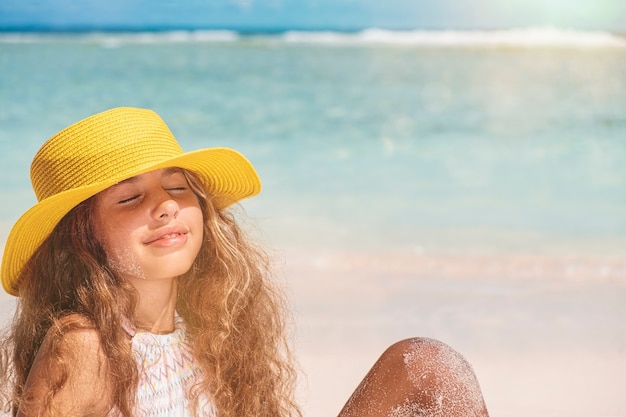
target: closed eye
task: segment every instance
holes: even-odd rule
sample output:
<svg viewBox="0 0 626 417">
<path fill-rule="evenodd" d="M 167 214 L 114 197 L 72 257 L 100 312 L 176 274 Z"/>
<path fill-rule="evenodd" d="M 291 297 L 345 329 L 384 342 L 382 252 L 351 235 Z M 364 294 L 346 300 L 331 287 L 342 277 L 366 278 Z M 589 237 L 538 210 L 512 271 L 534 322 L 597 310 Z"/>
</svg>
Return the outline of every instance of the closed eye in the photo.
<svg viewBox="0 0 626 417">
<path fill-rule="evenodd" d="M 187 191 L 189 188 L 185 186 L 174 186 L 176 187 L 172 187 L 166 188 L 166 191 L 172 193 L 170 192 L 181 193 Z"/>
<path fill-rule="evenodd" d="M 134 201 L 140 197 L 140 195 L 134 195 L 134 196 L 118 201 L 118 204 L 126 204 Z"/>
</svg>

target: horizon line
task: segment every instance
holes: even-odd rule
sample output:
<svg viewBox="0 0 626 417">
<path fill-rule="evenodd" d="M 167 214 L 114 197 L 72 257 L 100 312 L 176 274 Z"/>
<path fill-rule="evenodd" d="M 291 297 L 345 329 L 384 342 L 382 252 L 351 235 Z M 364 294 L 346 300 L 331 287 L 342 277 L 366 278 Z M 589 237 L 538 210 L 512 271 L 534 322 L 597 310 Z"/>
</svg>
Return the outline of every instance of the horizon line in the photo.
<svg viewBox="0 0 626 417">
<path fill-rule="evenodd" d="M 52 25 L 46 24 L 0 25 L 0 33 L 82 34 L 97 33 L 164 33 L 168 32 L 225 31 L 235 32 L 243 36 L 250 35 L 278 35 L 293 31 L 300 32 L 332 32 L 350 34 L 355 34 L 366 30 L 377 29 L 393 32 L 413 32 L 417 31 L 430 32 L 491 32 L 532 29 L 547 29 L 560 31 L 589 32 L 601 32 L 626 37 L 626 30 L 565 28 L 550 26 L 516 26 L 500 27 L 496 26 L 479 28 L 475 27 L 450 27 L 446 28 L 432 27 L 390 27 L 383 25 L 359 26 L 327 26 L 305 25 L 281 26 L 261 25 L 257 26 L 245 25 L 238 26 L 234 25 L 213 26 L 207 25 L 80 25 Z"/>
</svg>

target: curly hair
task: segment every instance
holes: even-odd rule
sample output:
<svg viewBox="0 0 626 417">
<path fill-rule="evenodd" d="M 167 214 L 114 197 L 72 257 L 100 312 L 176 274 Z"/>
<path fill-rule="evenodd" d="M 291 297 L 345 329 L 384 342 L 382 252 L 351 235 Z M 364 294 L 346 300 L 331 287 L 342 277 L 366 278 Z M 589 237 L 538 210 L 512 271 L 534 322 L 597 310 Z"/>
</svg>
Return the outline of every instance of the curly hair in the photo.
<svg viewBox="0 0 626 417">
<path fill-rule="evenodd" d="M 216 209 L 200 180 L 192 173 L 184 171 L 191 187 L 198 199 L 204 215 L 204 237 L 200 252 L 190 270 L 178 278 L 177 313 L 184 319 L 191 348 L 203 375 L 188 395 L 194 411 L 198 414 L 201 396 L 205 395 L 212 399 L 219 417 L 273 417 L 302 416 L 294 397 L 296 375 L 286 334 L 286 306 L 282 294 L 271 279 L 269 259 L 265 252 L 249 241 L 229 211 Z M 66 381 L 71 364 L 65 363 L 59 347 L 65 335 L 76 330 L 96 330 L 106 362 L 114 408 L 124 417 L 133 417 L 139 373 L 124 324 L 133 318 L 139 295 L 132 285 L 119 277 L 107 264 L 105 250 L 95 237 L 94 204 L 92 198 L 77 206 L 65 216 L 27 263 L 20 276 L 20 296 L 13 322 L 3 338 L 0 365 L 0 386 L 6 410 L 16 415 L 21 406 L 29 402 L 29 393 L 25 391 L 26 379 L 44 339 L 51 340 L 53 365 L 62 371 L 54 373 L 44 405 L 52 416 L 51 400 Z"/>
</svg>

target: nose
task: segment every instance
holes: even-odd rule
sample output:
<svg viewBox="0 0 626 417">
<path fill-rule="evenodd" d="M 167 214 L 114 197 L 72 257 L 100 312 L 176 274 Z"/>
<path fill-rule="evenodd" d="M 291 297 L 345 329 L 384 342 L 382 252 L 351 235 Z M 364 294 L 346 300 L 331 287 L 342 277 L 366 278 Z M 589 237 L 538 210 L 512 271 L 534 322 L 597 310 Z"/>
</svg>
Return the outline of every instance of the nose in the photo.
<svg viewBox="0 0 626 417">
<path fill-rule="evenodd" d="M 170 197 L 168 193 L 167 196 L 161 200 L 154 211 L 154 215 L 155 219 L 163 220 L 167 220 L 176 219 L 179 213 L 180 208 L 177 202 Z"/>
</svg>

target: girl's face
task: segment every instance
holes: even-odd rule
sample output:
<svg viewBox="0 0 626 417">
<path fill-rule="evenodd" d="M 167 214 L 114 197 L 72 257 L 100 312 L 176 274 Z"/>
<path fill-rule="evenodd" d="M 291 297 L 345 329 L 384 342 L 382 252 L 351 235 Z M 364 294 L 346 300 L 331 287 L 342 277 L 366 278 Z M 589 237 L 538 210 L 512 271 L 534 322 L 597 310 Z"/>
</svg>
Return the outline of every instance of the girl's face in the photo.
<svg viewBox="0 0 626 417">
<path fill-rule="evenodd" d="M 182 170 L 177 168 L 169 168 L 149 172 L 125 180 L 97 194 L 95 201 L 95 223 L 96 237 L 104 247 L 111 268 L 126 279 L 170 279 L 189 271 L 200 249 L 203 239 L 203 215 L 196 196 L 190 188 L 189 184 Z"/>
</svg>

